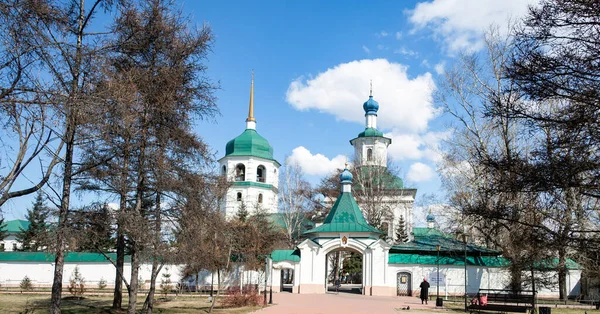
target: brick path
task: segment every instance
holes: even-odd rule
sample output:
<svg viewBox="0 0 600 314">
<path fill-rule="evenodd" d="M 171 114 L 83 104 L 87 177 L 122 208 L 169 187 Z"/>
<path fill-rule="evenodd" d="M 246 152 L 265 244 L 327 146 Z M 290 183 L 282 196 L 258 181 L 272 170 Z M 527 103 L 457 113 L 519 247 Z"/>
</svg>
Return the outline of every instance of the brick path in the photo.
<svg viewBox="0 0 600 314">
<path fill-rule="evenodd" d="M 338 313 L 348 314 L 395 313 L 393 314 L 409 313 L 416 309 L 420 313 L 443 313 L 447 310 L 435 308 L 435 300 L 430 300 L 428 305 L 421 305 L 420 299 L 416 297 L 388 297 L 366 296 L 346 293 L 332 294 L 294 294 L 281 292 L 283 293 L 273 293 L 273 305 L 256 312 L 258 314 L 334 314 Z M 410 310 L 404 310 L 402 309 L 410 306 Z"/>
</svg>

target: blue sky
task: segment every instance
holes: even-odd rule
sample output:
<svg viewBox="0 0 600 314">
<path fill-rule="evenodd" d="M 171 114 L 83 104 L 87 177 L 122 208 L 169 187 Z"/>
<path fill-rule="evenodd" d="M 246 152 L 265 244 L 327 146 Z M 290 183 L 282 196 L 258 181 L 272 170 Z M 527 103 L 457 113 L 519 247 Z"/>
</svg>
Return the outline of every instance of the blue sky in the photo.
<svg viewBox="0 0 600 314">
<path fill-rule="evenodd" d="M 517 18 L 526 12 L 528 0 L 345 1 L 177 1 L 184 11 L 197 25 L 210 24 L 215 37 L 213 51 L 208 57 L 208 76 L 222 86 L 217 92 L 220 115 L 213 121 L 199 121 L 194 129 L 213 148 L 216 159 L 223 156 L 226 142 L 244 131 L 247 112 L 251 71 L 255 72 L 255 114 L 258 132 L 274 146 L 275 158 L 282 163 L 289 157 L 302 166 L 311 182 L 316 183 L 324 175 L 343 164 L 346 158 L 351 158 L 353 151 L 349 141 L 365 128 L 362 104 L 369 96 L 369 80 L 373 79 L 373 95 L 380 105 L 378 128 L 393 140 L 388 154 L 398 165 L 407 184 L 418 188 L 417 199 L 428 192 L 444 196 L 436 169 L 440 158 L 439 146 L 442 141 L 451 141 L 451 120 L 443 115 L 431 98 L 437 84 L 460 50 L 477 51 L 481 48 L 481 36 L 491 23 L 505 26 L 508 18 Z M 8 219 L 22 218 L 33 197 L 25 197 L 9 202 L 3 210 Z M 415 222 L 421 219 L 418 212 Z"/>
</svg>

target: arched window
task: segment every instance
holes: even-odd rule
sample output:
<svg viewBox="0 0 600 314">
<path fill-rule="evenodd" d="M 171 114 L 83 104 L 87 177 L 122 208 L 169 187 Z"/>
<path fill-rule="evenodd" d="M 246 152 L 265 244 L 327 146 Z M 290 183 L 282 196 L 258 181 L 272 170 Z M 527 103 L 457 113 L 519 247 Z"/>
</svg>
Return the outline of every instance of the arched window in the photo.
<svg viewBox="0 0 600 314">
<path fill-rule="evenodd" d="M 222 168 L 222 175 L 226 175 L 227 173 L 227 169 L 225 165 L 223 165 Z"/>
<path fill-rule="evenodd" d="M 262 193 L 258 195 L 258 203 L 263 203 L 263 195 Z"/>
<path fill-rule="evenodd" d="M 241 192 L 237 192 L 237 201 L 242 201 L 242 193 Z"/>
<path fill-rule="evenodd" d="M 261 165 L 257 167 L 257 174 L 256 181 L 259 182 L 266 182 L 266 168 L 262 165 Z"/>
<path fill-rule="evenodd" d="M 237 165 L 236 166 L 235 177 L 235 181 L 245 181 L 245 167 L 243 164 L 239 164 Z"/>
<path fill-rule="evenodd" d="M 373 155 L 372 150 L 371 148 L 370 148 L 368 149 L 367 150 L 367 161 L 372 161 L 372 156 L 373 158 L 372 153 Z"/>
</svg>

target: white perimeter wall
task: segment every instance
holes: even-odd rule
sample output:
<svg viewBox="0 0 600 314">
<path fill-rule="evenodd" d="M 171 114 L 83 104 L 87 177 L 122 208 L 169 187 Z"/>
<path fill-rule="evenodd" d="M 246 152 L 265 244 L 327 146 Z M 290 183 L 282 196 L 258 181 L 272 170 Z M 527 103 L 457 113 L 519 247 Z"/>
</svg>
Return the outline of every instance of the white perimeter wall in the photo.
<svg viewBox="0 0 600 314">
<path fill-rule="evenodd" d="M 467 267 L 467 293 L 474 294 L 480 289 L 506 289 L 509 283 L 510 277 L 509 273 L 506 269 L 495 267 Z M 406 265 L 390 264 L 387 281 L 396 284 L 397 274 L 401 272 L 409 272 L 412 276 L 412 285 L 413 295 L 418 295 L 419 291 L 419 286 L 424 277 L 429 279 L 430 274 L 437 271 L 437 265 Z M 440 296 L 451 295 L 463 295 L 465 286 L 464 277 L 465 270 L 463 266 L 452 266 L 440 265 L 440 274 L 444 275 L 446 279 L 445 284 L 439 286 Z M 567 278 L 567 282 L 568 292 L 571 296 L 580 294 L 580 283 L 581 271 L 577 270 L 569 270 Z M 550 289 L 537 287 L 538 293 L 538 297 L 559 298 L 558 283 L 556 286 Z M 430 282 L 431 286 L 429 291 L 431 295 L 435 295 L 437 291 L 437 287 Z M 548 275 L 558 278 L 556 273 L 552 272 Z"/>
</svg>

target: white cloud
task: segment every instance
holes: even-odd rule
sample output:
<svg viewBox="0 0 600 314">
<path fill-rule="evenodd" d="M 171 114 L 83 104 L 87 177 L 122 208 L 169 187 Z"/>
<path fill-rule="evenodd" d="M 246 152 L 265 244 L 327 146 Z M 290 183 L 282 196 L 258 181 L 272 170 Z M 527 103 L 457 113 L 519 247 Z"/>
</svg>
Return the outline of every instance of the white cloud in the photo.
<svg viewBox="0 0 600 314">
<path fill-rule="evenodd" d="M 421 65 L 427 68 L 431 68 L 431 65 L 430 65 L 428 60 L 427 59 L 423 59 L 421 63 Z"/>
<path fill-rule="evenodd" d="M 432 105 L 432 93 L 435 88 L 431 73 L 426 73 L 413 78 L 408 77 L 406 66 L 383 59 L 364 60 L 340 64 L 323 72 L 310 79 L 298 78 L 289 85 L 286 95 L 286 101 L 298 110 L 307 110 L 314 109 L 334 115 L 337 119 L 364 124 L 364 113 L 362 105 L 368 98 L 369 86 L 369 80 L 372 79 L 374 97 L 380 104 L 378 115 L 378 127 L 384 129 L 396 129 L 413 133 L 425 131 L 429 121 L 437 115 L 439 111 Z"/>
<path fill-rule="evenodd" d="M 446 62 L 443 60 L 435 65 L 434 68 L 435 72 L 439 75 L 441 75 L 445 73 L 445 68 Z"/>
<path fill-rule="evenodd" d="M 381 32 L 377 33 L 376 32 L 376 36 L 380 38 L 383 37 L 387 37 L 389 35 L 386 31 L 382 30 Z"/>
<path fill-rule="evenodd" d="M 411 165 L 407 174 L 407 179 L 416 182 L 422 182 L 427 181 L 433 178 L 435 174 L 435 172 L 428 165 L 418 162 L 416 162 Z"/>
<path fill-rule="evenodd" d="M 482 48 L 482 35 L 492 24 L 499 26 L 500 31 L 505 31 L 510 19 L 515 20 L 527 13 L 528 5 L 535 4 L 539 0 L 434 0 L 418 3 L 413 10 L 409 11 L 409 21 L 413 23 L 415 27 L 413 31 L 427 27 L 433 30 L 435 37 L 443 40 L 447 47 L 451 52 L 463 49 L 476 50 Z"/>
<path fill-rule="evenodd" d="M 397 130 L 392 130 L 392 132 L 386 133 L 383 135 L 392 139 L 392 143 L 388 149 L 388 155 L 395 160 L 411 160 L 426 159 L 435 162 L 441 161 L 442 157 L 440 146 L 441 142 L 446 139 L 451 135 L 451 131 L 433 132 L 428 132 L 423 134 L 413 133 L 408 133 Z"/>
<path fill-rule="evenodd" d="M 399 40 L 401 39 L 403 35 L 402 32 L 396 32 L 395 35 L 396 39 Z"/>
<path fill-rule="evenodd" d="M 394 50 L 395 55 L 396 54 L 400 54 L 411 57 L 418 57 L 418 52 L 408 49 L 404 47 Z"/>
<path fill-rule="evenodd" d="M 321 154 L 312 154 L 309 150 L 302 146 L 300 146 L 293 149 L 292 154 L 285 160 L 288 162 L 297 164 L 307 175 L 313 175 L 322 176 L 330 174 L 334 170 L 343 168 L 347 160 L 346 156 L 338 155 L 331 159 Z"/>
<path fill-rule="evenodd" d="M 364 45 L 362 47 L 363 51 L 367 53 L 368 54 L 370 54 L 370 49 Z"/>
</svg>

